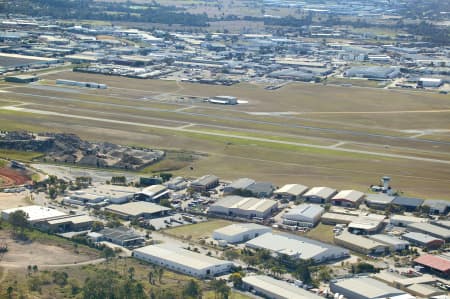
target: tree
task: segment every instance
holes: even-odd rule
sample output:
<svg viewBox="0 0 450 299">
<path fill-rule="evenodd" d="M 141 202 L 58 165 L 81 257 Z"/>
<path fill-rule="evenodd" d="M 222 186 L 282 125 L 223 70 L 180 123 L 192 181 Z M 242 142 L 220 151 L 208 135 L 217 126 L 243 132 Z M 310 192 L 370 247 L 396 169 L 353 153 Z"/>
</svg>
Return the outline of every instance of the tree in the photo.
<svg viewBox="0 0 450 299">
<path fill-rule="evenodd" d="M 163 268 L 159 268 L 158 273 L 158 280 L 161 285 L 162 278 L 164 273 L 164 269 Z"/>
<path fill-rule="evenodd" d="M 219 280 L 214 279 L 214 280 L 211 281 L 211 286 L 214 291 L 216 297 L 220 298 L 221 299 L 228 299 L 231 292 L 231 288 L 226 285 L 226 281 L 221 279 Z"/>
<path fill-rule="evenodd" d="M 65 286 L 67 283 L 68 278 L 68 274 L 65 272 L 54 271 L 52 272 L 53 282 L 55 283 L 61 287 Z"/>
<path fill-rule="evenodd" d="M 48 193 L 50 198 L 53 199 L 55 199 L 57 195 L 57 189 L 55 187 L 51 186 L 48 189 Z"/>
<path fill-rule="evenodd" d="M 171 208 L 171 204 L 169 200 L 167 199 L 161 199 L 160 201 L 160 205 L 164 206 L 165 207 Z"/>
<path fill-rule="evenodd" d="M 115 251 L 111 248 L 106 246 L 102 251 L 102 255 L 107 261 L 113 258 L 114 256 L 115 258 Z"/>
<path fill-rule="evenodd" d="M 131 267 L 128 269 L 129 279 L 132 280 L 134 279 L 135 269 L 134 267 Z"/>
<path fill-rule="evenodd" d="M 232 282 L 234 287 L 239 289 L 240 288 L 242 287 L 243 282 L 242 278 L 244 274 L 240 272 L 236 272 L 231 275 L 230 276 L 230 281 Z"/>
<path fill-rule="evenodd" d="M 27 215 L 24 211 L 20 210 L 17 210 L 9 215 L 8 220 L 13 227 L 15 233 L 19 232 L 19 236 L 22 238 L 25 237 L 24 230 L 25 232 L 25 228 L 27 228 L 29 224 L 27 219 Z"/>
<path fill-rule="evenodd" d="M 94 221 L 92 225 L 91 231 L 96 232 L 97 232 L 103 229 L 104 228 L 104 224 L 102 222 L 98 221 Z"/>
<path fill-rule="evenodd" d="M 202 296 L 202 291 L 199 285 L 196 281 L 192 279 L 185 285 L 182 292 L 183 298 L 193 298 L 191 299 L 201 298 Z"/>
<path fill-rule="evenodd" d="M 172 177 L 173 175 L 170 173 L 161 173 L 160 176 L 163 181 L 164 182 L 169 181 Z"/>
<path fill-rule="evenodd" d="M 154 274 L 153 270 L 150 270 L 148 273 L 148 282 L 153 285 L 155 284 L 154 278 Z"/>
<path fill-rule="evenodd" d="M 12 286 L 9 286 L 7 289 L 7 293 L 8 299 L 12 299 L 12 297 L 14 290 Z"/>
</svg>

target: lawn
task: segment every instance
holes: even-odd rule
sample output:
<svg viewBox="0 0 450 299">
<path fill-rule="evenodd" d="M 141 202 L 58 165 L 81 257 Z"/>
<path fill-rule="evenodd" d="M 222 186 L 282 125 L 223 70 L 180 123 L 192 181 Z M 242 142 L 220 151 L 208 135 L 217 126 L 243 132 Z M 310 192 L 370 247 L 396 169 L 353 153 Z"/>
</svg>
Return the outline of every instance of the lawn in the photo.
<svg viewBox="0 0 450 299">
<path fill-rule="evenodd" d="M 14 160 L 16 160 L 24 162 L 29 162 L 36 158 L 40 157 L 43 155 L 42 153 L 34 152 L 19 151 L 13 150 L 8 150 L 0 149 L 0 158 Z M 1 166 L 1 161 L 0 164 Z"/>
<path fill-rule="evenodd" d="M 225 220 L 215 219 L 209 221 L 188 225 L 168 229 L 163 231 L 163 232 L 175 237 L 182 238 L 197 240 L 207 237 L 211 237 L 213 231 L 219 228 L 232 224 L 232 222 Z"/>
<path fill-rule="evenodd" d="M 327 243 L 333 244 L 334 243 L 334 239 L 333 226 L 329 225 L 325 225 L 321 223 L 319 223 L 315 228 L 306 233 L 306 237 Z"/>
</svg>

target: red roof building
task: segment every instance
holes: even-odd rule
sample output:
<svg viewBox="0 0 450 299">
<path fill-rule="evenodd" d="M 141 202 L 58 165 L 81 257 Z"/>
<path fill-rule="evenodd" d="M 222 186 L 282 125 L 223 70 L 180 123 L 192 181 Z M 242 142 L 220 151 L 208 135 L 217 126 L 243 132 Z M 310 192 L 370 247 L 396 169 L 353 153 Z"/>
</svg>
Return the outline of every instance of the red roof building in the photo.
<svg viewBox="0 0 450 299">
<path fill-rule="evenodd" d="M 421 256 L 414 260 L 415 263 L 435 272 L 439 273 L 445 277 L 449 277 L 450 275 L 450 260 L 446 258 L 439 256 L 428 254 L 429 255 L 425 255 Z"/>
</svg>

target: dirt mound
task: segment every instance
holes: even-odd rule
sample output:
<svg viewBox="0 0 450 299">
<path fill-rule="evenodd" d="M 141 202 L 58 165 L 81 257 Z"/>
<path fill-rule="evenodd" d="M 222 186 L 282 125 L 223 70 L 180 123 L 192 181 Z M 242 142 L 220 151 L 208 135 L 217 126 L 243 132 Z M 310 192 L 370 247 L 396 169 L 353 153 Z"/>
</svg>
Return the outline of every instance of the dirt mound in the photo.
<svg viewBox="0 0 450 299">
<path fill-rule="evenodd" d="M 13 169 L 4 167 L 5 168 L 0 168 L 0 188 L 12 187 L 13 186 L 23 185 L 29 183 L 30 183 L 30 178 L 25 174 L 18 171 L 14 170 Z"/>
</svg>

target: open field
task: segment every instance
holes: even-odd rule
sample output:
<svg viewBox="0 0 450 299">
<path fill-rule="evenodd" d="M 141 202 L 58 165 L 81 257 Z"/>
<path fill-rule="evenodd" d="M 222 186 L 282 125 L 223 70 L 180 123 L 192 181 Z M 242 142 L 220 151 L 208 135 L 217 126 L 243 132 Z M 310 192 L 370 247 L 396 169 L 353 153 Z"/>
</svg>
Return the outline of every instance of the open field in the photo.
<svg viewBox="0 0 450 299">
<path fill-rule="evenodd" d="M 230 221 L 218 219 L 212 220 L 195 224 L 181 226 L 164 230 L 164 233 L 179 238 L 183 238 L 189 240 L 197 241 L 201 239 L 211 237 L 213 231 L 233 223 Z"/>
<path fill-rule="evenodd" d="M 27 192 L 15 193 L 0 193 L 0 210 L 9 209 L 18 207 L 28 205 L 30 204 L 28 200 L 27 201 L 28 192 L 26 191 Z"/>
<path fill-rule="evenodd" d="M 7 268 L 25 268 L 29 265 L 36 265 L 39 267 L 58 267 L 62 265 L 67 265 L 87 262 L 99 258 L 99 252 L 82 245 L 75 248 L 72 243 L 57 237 L 48 235 L 37 231 L 31 231 L 26 233 L 29 239 L 26 241 L 17 240 L 11 237 L 11 231 L 8 229 L 2 229 L 0 232 L 0 238 L 7 243 L 8 248 L 8 252 L 1 257 L 1 266 Z"/>
<path fill-rule="evenodd" d="M 325 225 L 321 223 L 319 223 L 316 227 L 306 233 L 306 236 L 313 239 L 327 243 L 332 244 L 334 243 L 334 236 L 333 229 L 334 227 L 330 225 Z"/>
<path fill-rule="evenodd" d="M 176 155 L 144 171 L 149 172 L 170 171 L 180 175 L 195 176 L 212 173 L 229 180 L 245 176 L 260 180 L 271 181 L 278 185 L 295 182 L 310 185 L 324 185 L 340 189 L 355 188 L 364 191 L 370 185 L 378 182 L 380 176 L 389 175 L 393 178 L 393 186 L 403 191 L 405 195 L 433 198 L 450 198 L 450 117 L 450 98 L 446 95 L 413 91 L 400 91 L 370 88 L 328 86 L 298 83 L 293 83 L 273 91 L 265 90 L 263 85 L 243 83 L 227 87 L 158 80 L 143 80 L 63 71 L 44 75 L 45 82 L 29 85 L 2 85 L 0 113 L 2 129 L 23 129 L 37 131 L 61 131 L 75 133 L 86 139 L 165 149 L 182 152 L 195 152 L 201 154 L 198 159 L 179 159 Z M 109 89 L 101 90 L 56 86 L 53 81 L 58 78 L 106 83 Z M 201 99 L 216 95 L 233 95 L 249 103 L 233 106 L 220 106 L 204 103 Z"/>
<path fill-rule="evenodd" d="M 28 152 L 12 150 L 8 150 L 0 149 L 0 158 L 14 160 L 16 160 L 24 162 L 29 162 L 38 157 L 42 156 L 42 153 L 32 152 Z"/>
</svg>

